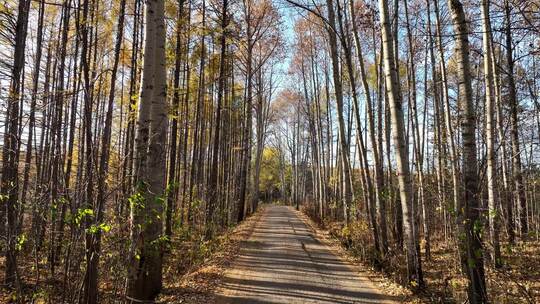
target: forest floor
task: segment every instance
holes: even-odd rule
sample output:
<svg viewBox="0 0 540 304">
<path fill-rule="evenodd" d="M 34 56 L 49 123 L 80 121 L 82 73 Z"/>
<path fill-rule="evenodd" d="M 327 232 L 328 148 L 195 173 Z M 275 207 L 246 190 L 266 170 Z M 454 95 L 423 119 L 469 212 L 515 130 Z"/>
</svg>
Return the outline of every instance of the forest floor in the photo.
<svg viewBox="0 0 540 304">
<path fill-rule="evenodd" d="M 214 303 L 214 291 L 222 278 L 224 270 L 228 268 L 231 262 L 238 254 L 241 242 L 249 237 L 265 208 L 264 204 L 258 211 L 245 219 L 242 223 L 223 232 L 210 241 L 202 241 L 195 234 L 188 231 L 179 232 L 177 236 L 173 237 L 169 251 L 164 259 L 163 272 L 163 290 L 154 303 L 172 303 L 207 304 Z M 0 303 L 76 303 L 81 288 L 77 280 L 85 271 L 79 272 L 79 277 L 71 280 L 76 282 L 66 286 L 63 269 L 59 269 L 54 276 L 49 273 L 46 252 L 37 259 L 27 254 L 19 256 L 18 267 L 23 283 L 19 289 L 6 289 L 0 284 Z M 100 264 L 100 288 L 99 303 L 123 303 L 122 292 L 125 280 L 125 274 L 123 245 L 128 236 L 127 225 L 117 225 L 112 228 L 117 229 L 120 237 L 113 239 L 104 236 L 103 246 L 107 253 Z M 3 281 L 5 258 L 0 255 L 0 282 Z M 36 283 L 36 264 L 41 270 L 39 284 Z"/>
<path fill-rule="evenodd" d="M 347 232 L 348 237 L 344 238 L 342 224 L 338 222 L 329 222 L 322 225 L 312 220 L 308 215 L 309 211 L 305 211 L 301 216 L 310 223 L 313 229 L 344 257 L 353 263 L 361 265 L 373 274 L 371 276 L 380 278 L 378 286 L 390 294 L 406 295 L 402 298 L 404 303 L 466 303 L 466 282 L 460 270 L 460 266 L 454 243 L 439 239 L 431 239 L 431 259 L 427 260 L 423 257 L 422 265 L 425 284 L 425 288 L 414 296 L 408 288 L 403 287 L 403 280 L 406 275 L 406 262 L 402 255 L 394 255 L 385 259 L 383 263 L 383 270 L 376 271 L 364 257 L 369 254 L 369 250 L 357 240 L 355 245 L 351 244 L 351 232 Z M 503 267 L 496 269 L 486 264 L 486 281 L 489 299 L 492 303 L 509 304 L 515 304 L 522 303 L 527 304 L 540 303 L 540 241 L 530 238 L 525 242 L 521 241 L 513 245 L 503 242 L 501 244 L 503 263 Z M 424 253 L 424 245 L 422 242 L 421 246 L 422 253 Z M 390 250 L 395 253 L 395 249 Z"/>
<path fill-rule="evenodd" d="M 465 296 L 465 281 L 460 273 L 454 244 L 432 238 L 432 257 L 430 261 L 423 260 L 424 277 L 427 287 L 421 294 L 415 295 L 407 288 L 402 287 L 400 279 L 406 271 L 404 258 L 398 255 L 386 260 L 384 272 L 373 270 L 358 254 L 359 250 L 369 251 L 370 245 L 345 246 L 342 236 L 343 230 L 338 223 L 328 223 L 323 227 L 311 220 L 305 213 L 296 211 L 289 207 L 262 205 L 260 209 L 239 225 L 224 232 L 209 242 L 188 241 L 179 235 L 177 240 L 173 240 L 163 268 L 163 290 L 156 303 L 211 303 L 215 304 L 289 303 L 382 303 L 381 299 L 391 302 L 412 303 L 462 303 Z M 502 243 L 504 267 L 495 271 L 492 267 L 486 267 L 486 278 L 489 296 L 493 303 L 540 303 L 540 242 L 531 239 L 512 246 Z M 45 256 L 37 260 L 26 255 L 19 258 L 19 270 L 24 280 L 23 295 L 0 289 L 0 303 L 27 301 L 31 299 L 35 303 L 60 303 L 63 298 L 61 291 L 64 285 L 62 271 L 53 278 L 48 274 Z M 101 268 L 104 274 L 100 283 L 100 303 L 118 303 L 121 299 L 119 290 L 123 283 L 122 263 L 118 262 L 122 255 L 105 255 Z M 41 288 L 35 289 L 35 264 L 43 271 Z M 0 256 L 0 281 L 3 275 L 4 258 Z M 114 240 L 106 240 L 106 248 L 113 248 Z M 352 227 L 351 231 L 363 230 L 358 227 Z M 76 291 L 67 294 L 67 304 L 72 293 Z"/>
<path fill-rule="evenodd" d="M 540 303 L 540 242 L 531 239 L 524 242 L 520 241 L 512 246 L 506 242 L 501 244 L 503 266 L 497 270 L 489 264 L 487 257 L 485 266 L 488 297 L 492 303 L 509 304 L 527 304 Z M 461 274 L 457 253 L 455 249 L 455 244 L 441 240 L 434 240 L 432 247 L 432 258 L 428 261 L 424 260 L 423 268 L 426 285 L 426 295 L 438 294 L 443 295 L 448 303 L 463 302 L 466 297 L 466 282 Z"/>
<path fill-rule="evenodd" d="M 180 303 L 199 304 L 215 303 L 216 299 L 215 291 L 222 281 L 224 273 L 239 254 L 242 242 L 250 237 L 255 226 L 268 206 L 262 205 L 256 212 L 237 226 L 217 237 L 208 247 L 206 257 L 197 263 L 195 263 L 186 270 L 184 266 L 187 259 L 192 263 L 195 257 L 186 256 L 186 251 L 184 246 L 174 246 L 164 266 L 163 289 L 155 303 Z M 201 254 L 200 249 L 197 255 Z"/>
</svg>

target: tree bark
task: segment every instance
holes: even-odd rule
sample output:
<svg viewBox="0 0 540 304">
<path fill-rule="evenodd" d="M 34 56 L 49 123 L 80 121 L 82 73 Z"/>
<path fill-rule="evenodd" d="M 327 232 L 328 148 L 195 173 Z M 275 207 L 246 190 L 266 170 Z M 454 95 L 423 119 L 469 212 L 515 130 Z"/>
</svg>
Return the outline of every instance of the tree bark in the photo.
<svg viewBox="0 0 540 304">
<path fill-rule="evenodd" d="M 184 0 L 178 0 L 178 9 L 176 29 L 176 43 L 175 58 L 174 83 L 174 87 L 172 105 L 172 110 L 170 142 L 169 162 L 167 184 L 167 200 L 165 224 L 165 234 L 170 239 L 172 235 L 172 228 L 173 216 L 177 198 L 176 196 L 178 185 L 177 172 L 177 149 L 178 129 L 180 98 L 180 78 L 182 66 L 182 37 L 181 32 L 183 28 L 182 24 L 184 15 Z"/>
<path fill-rule="evenodd" d="M 341 161 L 343 173 L 343 182 L 342 184 L 344 192 L 343 199 L 342 197 L 345 224 L 348 225 L 350 217 L 349 214 L 349 209 L 352 202 L 352 191 L 350 182 L 351 178 L 349 156 L 349 147 L 347 141 L 344 118 L 343 99 L 343 90 L 340 72 L 339 53 L 336 30 L 334 5 L 332 0 L 326 0 L 329 28 L 327 28 L 329 38 L 331 62 L 332 62 L 332 71 L 337 109 L 339 134 L 340 152 Z"/>
<path fill-rule="evenodd" d="M 511 10 L 509 1 L 505 0 L 505 18 L 506 26 L 505 30 L 506 40 L 507 73 L 508 89 L 508 95 L 510 107 L 510 130 L 512 142 L 512 172 L 514 183 L 514 189 L 517 202 L 517 208 L 519 215 L 519 223 L 520 233 L 522 237 L 525 237 L 528 232 L 528 225 L 526 209 L 527 204 L 525 191 L 522 172 L 521 151 L 519 140 L 518 105 L 514 72 L 513 44 L 511 24 Z M 511 234 L 510 241 L 513 241 L 513 231 Z M 513 200 L 509 200 L 510 205 Z M 513 221 L 510 217 L 508 221 Z"/>
<path fill-rule="evenodd" d="M 16 249 L 17 237 L 17 218 L 16 209 L 18 204 L 19 186 L 18 170 L 19 138 L 18 133 L 20 121 L 21 80 L 22 72 L 24 67 L 25 49 L 30 1 L 28 0 L 19 0 L 17 19 L 15 29 L 15 39 L 13 59 L 13 65 L 11 71 L 11 77 L 7 101 L 8 105 L 4 138 L 3 142 L 4 146 L 2 152 L 2 173 L 0 191 L 4 196 L 0 216 L 0 220 L 5 221 L 5 225 L 0 225 L 0 236 L 6 239 L 7 246 L 5 253 L 5 270 L 4 283 L 9 286 L 19 285 L 19 279 L 17 273 L 17 254 Z"/>
<path fill-rule="evenodd" d="M 164 240 L 162 233 L 162 216 L 166 179 L 166 149 L 168 120 L 166 110 L 165 32 L 164 13 L 164 0 L 148 0 L 146 4 L 146 20 L 145 47 L 141 97 L 139 104 L 139 117 L 137 123 L 137 129 L 135 151 L 135 193 L 130 197 L 131 209 L 131 242 L 127 288 L 127 298 L 133 301 L 152 301 L 158 294 L 162 286 L 162 259 Z"/>
<path fill-rule="evenodd" d="M 220 59 L 217 97 L 216 114 L 214 125 L 214 135 L 212 151 L 212 162 L 208 187 L 208 198 L 206 208 L 206 238 L 209 239 L 213 236 L 214 213 L 214 209 L 217 204 L 219 199 L 218 180 L 218 168 L 220 141 L 221 121 L 222 103 L 223 105 L 225 83 L 227 42 L 228 10 L 228 0 L 223 0 L 222 4 L 221 21 L 220 54 Z"/>
<path fill-rule="evenodd" d="M 478 189 L 478 173 L 476 139 L 476 116 L 472 91 L 469 55 L 468 27 L 462 3 L 458 0 L 448 0 L 451 13 L 456 40 L 455 50 L 457 57 L 457 61 L 459 84 L 459 104 L 461 112 L 461 134 L 463 142 L 462 165 L 464 183 L 463 200 L 458 200 L 457 217 L 459 248 L 462 266 L 468 281 L 468 298 L 470 303 L 474 304 L 487 302 L 484 271 L 482 243 L 479 226 L 481 228 L 479 206 Z"/>
<path fill-rule="evenodd" d="M 415 225 L 414 216 L 412 188 L 408 157 L 408 145 L 405 136 L 401 91 L 400 86 L 397 80 L 397 71 L 394 62 L 394 50 L 391 38 L 389 18 L 388 5 L 386 0 L 379 0 L 379 9 L 382 27 L 381 28 L 384 62 L 384 71 L 386 82 L 386 89 L 390 107 L 390 113 L 392 124 L 392 135 L 396 153 L 398 182 L 399 182 L 401 206 L 403 215 L 403 224 L 405 235 L 408 276 L 408 280 L 411 285 L 420 287 L 423 286 L 423 280 L 420 255 L 417 250 L 418 244 L 418 234 Z"/>
<path fill-rule="evenodd" d="M 494 80 L 492 67 L 491 34 L 491 28 L 489 12 L 489 0 L 482 0 L 483 38 L 483 55 L 485 90 L 486 131 L 487 159 L 487 177 L 488 199 L 488 215 L 491 245 L 492 249 L 491 254 L 493 264 L 497 267 L 501 267 L 501 257 L 499 239 L 499 217 L 498 212 L 499 208 L 499 196 L 497 182 L 497 174 L 496 169 L 497 165 L 495 141 L 495 132 L 496 124 L 494 120 L 495 107 L 494 98 Z"/>
<path fill-rule="evenodd" d="M 120 56 L 123 34 L 126 0 L 121 0 L 119 16 L 117 27 L 113 64 L 111 75 L 110 91 L 109 92 L 105 122 L 101 140 L 101 152 L 99 165 L 97 195 L 94 207 L 96 214 L 92 227 L 96 228 L 86 232 L 90 241 L 86 243 L 86 251 L 90 259 L 86 261 L 86 271 L 84 285 L 83 285 L 85 297 L 82 303 L 93 304 L 98 303 L 98 275 L 99 259 L 101 252 L 101 238 L 105 204 L 106 194 L 108 187 L 106 182 L 109 169 L 110 147 L 112 128 L 112 120 L 116 83 L 116 78 Z"/>
</svg>

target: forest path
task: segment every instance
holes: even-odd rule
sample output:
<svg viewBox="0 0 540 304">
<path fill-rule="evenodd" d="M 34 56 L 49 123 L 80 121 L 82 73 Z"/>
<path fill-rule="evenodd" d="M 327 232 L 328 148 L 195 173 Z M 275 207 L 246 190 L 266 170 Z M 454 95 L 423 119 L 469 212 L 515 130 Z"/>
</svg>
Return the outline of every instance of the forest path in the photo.
<svg viewBox="0 0 540 304">
<path fill-rule="evenodd" d="M 216 304 L 309 303 L 397 303 L 390 296 L 386 296 L 374 286 L 366 274 L 359 273 L 355 266 L 342 260 L 317 238 L 292 208 L 272 205 L 266 208 L 248 240 L 244 241 L 238 256 L 224 276 L 218 291 Z"/>
</svg>

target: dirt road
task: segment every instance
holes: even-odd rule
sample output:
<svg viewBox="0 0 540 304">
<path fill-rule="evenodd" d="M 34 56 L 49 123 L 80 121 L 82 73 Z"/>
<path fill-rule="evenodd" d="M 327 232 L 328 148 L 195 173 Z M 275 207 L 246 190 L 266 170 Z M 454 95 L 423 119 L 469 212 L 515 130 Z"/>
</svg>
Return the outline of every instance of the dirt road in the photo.
<svg viewBox="0 0 540 304">
<path fill-rule="evenodd" d="M 326 246 L 317 239 L 292 208 L 281 206 L 270 206 L 265 209 L 250 238 L 242 244 L 239 256 L 224 275 L 223 282 L 218 290 L 217 304 L 306 303 L 396 303 L 396 300 L 382 294 L 364 274 L 360 273 L 351 265 L 338 257 Z"/>
</svg>

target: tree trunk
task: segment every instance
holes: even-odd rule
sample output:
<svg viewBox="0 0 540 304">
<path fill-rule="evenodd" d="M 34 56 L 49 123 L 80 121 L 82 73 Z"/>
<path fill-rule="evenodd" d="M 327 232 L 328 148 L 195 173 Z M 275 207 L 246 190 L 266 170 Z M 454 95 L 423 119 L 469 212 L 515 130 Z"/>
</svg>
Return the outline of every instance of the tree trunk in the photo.
<svg viewBox="0 0 540 304">
<path fill-rule="evenodd" d="M 512 143 L 512 164 L 515 194 L 517 205 L 520 233 L 522 237 L 525 237 L 528 232 L 528 226 L 526 208 L 526 198 L 522 173 L 521 152 L 519 140 L 518 113 L 518 104 L 514 74 L 514 67 L 513 48 L 511 22 L 511 13 L 510 4 L 508 0 L 505 1 L 506 43 L 508 94 L 510 109 L 510 128 Z M 513 242 L 513 231 L 510 238 Z M 509 200 L 510 205 L 513 200 Z M 508 221 L 513 221 L 510 217 Z"/>
<path fill-rule="evenodd" d="M 483 31 L 483 55 L 485 90 L 486 127 L 487 163 L 487 177 L 488 199 L 488 213 L 490 236 L 492 250 L 491 255 L 493 263 L 496 267 L 501 266 L 501 257 L 499 241 L 499 218 L 498 214 L 499 198 L 497 186 L 497 174 L 496 169 L 497 165 L 496 154 L 495 131 L 496 125 L 494 119 L 495 108 L 494 97 L 494 83 L 491 46 L 491 27 L 489 13 L 489 0 L 482 0 L 482 7 Z"/>
<path fill-rule="evenodd" d="M 101 252 L 101 230 L 104 213 L 106 194 L 108 187 L 106 183 L 109 166 L 111 134 L 112 134 L 112 121 L 116 82 L 116 78 L 120 56 L 123 33 L 126 0 L 121 0 L 120 5 L 119 20 L 118 20 L 115 46 L 113 64 L 111 75 L 110 91 L 109 92 L 105 122 L 101 140 L 101 151 L 98 176 L 98 182 L 96 202 L 94 207 L 96 214 L 93 225 L 96 229 L 92 229 L 86 234 L 91 234 L 85 248 L 90 259 L 86 261 L 86 271 L 84 285 L 83 285 L 85 297 L 82 303 L 93 304 L 98 303 L 98 275 L 99 259 Z"/>
<path fill-rule="evenodd" d="M 164 0 L 151 0 L 146 2 L 146 20 L 145 47 L 141 97 L 139 104 L 139 117 L 137 123 L 137 129 L 135 151 L 135 193 L 130 197 L 131 209 L 131 247 L 129 259 L 129 270 L 127 286 L 127 298 L 133 301 L 152 301 L 160 291 L 162 284 L 162 257 L 164 241 L 162 234 L 162 216 L 166 179 L 166 149 L 168 120 L 166 110 L 165 29 L 164 16 Z"/>
<path fill-rule="evenodd" d="M 240 176 L 240 190 L 237 222 L 240 222 L 244 219 L 246 210 L 246 203 L 248 195 L 249 183 L 249 168 L 251 165 L 251 140 L 252 134 L 251 130 L 252 126 L 252 99 L 253 93 L 252 84 L 253 70 L 252 66 L 253 62 L 253 47 L 251 22 L 247 20 L 247 34 L 246 32 L 247 40 L 247 59 L 246 78 L 247 82 L 246 85 L 247 95 L 245 101 L 245 121 L 243 133 L 243 138 L 242 149 L 243 155 Z M 248 1 L 244 3 L 247 19 L 251 18 L 251 5 Z"/>
<path fill-rule="evenodd" d="M 184 0 L 178 0 L 178 11 L 176 29 L 176 42 L 175 59 L 174 82 L 174 86 L 172 106 L 172 115 L 171 122 L 172 122 L 170 138 L 170 143 L 169 162 L 167 184 L 167 200 L 165 224 L 165 234 L 170 239 L 172 235 L 172 226 L 173 216 L 177 198 L 175 194 L 177 193 L 178 184 L 176 169 L 177 171 L 177 147 L 179 111 L 180 101 L 180 78 L 182 66 L 182 44 L 181 33 L 184 14 Z"/>
<path fill-rule="evenodd" d="M 457 55 L 457 63 L 459 83 L 459 104 L 461 112 L 461 133 L 463 142 L 462 165 L 464 184 L 463 200 L 458 200 L 457 217 L 459 248 L 463 270 L 468 280 L 468 293 L 469 303 L 487 303 L 483 259 L 483 251 L 480 231 L 477 227 L 481 226 L 480 219 L 478 191 L 478 173 L 476 139 L 476 118 L 471 82 L 471 75 L 469 59 L 469 53 L 468 28 L 462 3 L 458 0 L 449 0 L 449 5 L 452 17 L 454 30 L 456 37 L 455 51 Z"/>
<path fill-rule="evenodd" d="M 219 199 L 218 180 L 218 166 L 220 142 L 221 121 L 222 103 L 223 105 L 225 83 L 227 42 L 228 10 L 228 0 L 223 0 L 222 4 L 221 21 L 220 54 L 220 59 L 217 97 L 216 114 L 214 125 L 214 135 L 212 153 L 212 162 L 209 180 L 206 210 L 206 238 L 210 239 L 213 234 L 214 214 L 215 208 L 218 204 Z"/>
<path fill-rule="evenodd" d="M 330 53 L 332 64 L 332 71 L 337 109 L 340 147 L 340 154 L 343 173 L 343 182 L 342 184 L 344 192 L 343 199 L 344 216 L 345 224 L 348 225 L 349 221 L 349 209 L 352 202 L 352 191 L 350 182 L 351 178 L 349 158 L 349 147 L 347 141 L 344 118 L 343 99 L 343 90 L 340 72 L 339 53 L 336 31 L 335 14 L 333 0 L 326 0 L 326 3 L 328 11 L 328 18 L 329 28 L 327 28 L 329 37 Z"/>
<path fill-rule="evenodd" d="M 404 121 L 400 86 L 397 80 L 397 71 L 394 63 L 395 57 L 391 37 L 389 20 L 388 5 L 386 0 L 379 0 L 379 8 L 382 28 L 381 29 L 384 59 L 384 71 L 386 82 L 387 93 L 389 101 L 392 126 L 392 135 L 396 153 L 398 182 L 399 182 L 401 206 L 403 215 L 403 224 L 405 235 L 407 259 L 408 278 L 408 282 L 414 286 L 423 286 L 423 281 L 421 263 L 421 259 L 417 250 L 418 244 L 418 234 L 415 226 L 411 177 L 409 168 L 407 139 L 405 138 Z"/>
<path fill-rule="evenodd" d="M 21 0 L 19 1 L 17 18 L 15 30 L 15 39 L 13 59 L 13 65 L 11 71 L 11 77 L 7 102 L 8 103 L 5 132 L 3 142 L 4 146 L 2 152 L 2 173 L 0 191 L 5 196 L 2 200 L 3 202 L 2 213 L 0 213 L 0 220 L 7 225 L 0 225 L 0 236 L 6 240 L 7 246 L 5 253 L 5 274 L 4 281 L 6 285 L 10 286 L 19 285 L 19 279 L 17 273 L 16 245 L 17 241 L 17 219 L 16 208 L 18 204 L 19 187 L 18 168 L 18 157 L 19 151 L 18 147 L 19 139 L 18 133 L 20 125 L 19 118 L 20 118 L 21 82 L 22 71 L 24 67 L 25 49 L 30 1 Z"/>
<path fill-rule="evenodd" d="M 458 168 L 458 156 L 455 145 L 454 134 L 451 119 L 451 115 L 448 92 L 448 85 L 446 65 L 446 60 L 444 56 L 444 51 L 442 39 L 442 34 L 438 0 L 435 0 L 434 4 L 436 20 L 437 46 L 440 63 L 440 74 L 442 86 L 443 103 L 444 115 L 443 119 L 445 123 L 446 134 L 450 151 L 450 159 L 453 188 L 453 196 L 454 210 L 456 210 L 460 196 L 460 184 Z"/>
</svg>

